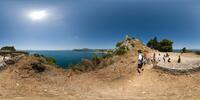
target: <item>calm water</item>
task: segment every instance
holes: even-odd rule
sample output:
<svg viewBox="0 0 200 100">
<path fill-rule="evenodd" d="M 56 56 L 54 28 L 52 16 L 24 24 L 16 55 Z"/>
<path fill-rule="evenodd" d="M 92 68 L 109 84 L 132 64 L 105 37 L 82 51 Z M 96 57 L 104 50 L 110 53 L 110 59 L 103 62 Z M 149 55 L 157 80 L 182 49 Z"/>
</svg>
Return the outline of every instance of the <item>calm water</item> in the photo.
<svg viewBox="0 0 200 100">
<path fill-rule="evenodd" d="M 56 60 L 56 64 L 64 68 L 65 68 L 70 64 L 75 64 L 80 62 L 82 58 L 83 59 L 91 59 L 91 57 L 95 54 L 99 55 L 97 56 L 102 56 L 102 54 L 100 53 L 95 53 L 92 51 L 74 51 L 67 50 L 63 51 L 26 51 L 30 53 L 28 54 L 35 54 L 35 53 L 50 57 L 52 57 Z"/>
</svg>

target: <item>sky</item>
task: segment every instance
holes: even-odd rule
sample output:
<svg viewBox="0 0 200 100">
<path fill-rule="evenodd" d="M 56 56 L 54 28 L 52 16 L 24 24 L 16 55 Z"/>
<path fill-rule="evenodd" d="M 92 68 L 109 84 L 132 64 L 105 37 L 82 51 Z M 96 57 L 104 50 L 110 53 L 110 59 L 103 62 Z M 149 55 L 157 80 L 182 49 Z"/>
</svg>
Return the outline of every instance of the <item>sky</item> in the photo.
<svg viewBox="0 0 200 100">
<path fill-rule="evenodd" d="M 173 49 L 179 49 L 185 47 L 191 49 L 200 49 L 200 2 L 197 0 L 0 0 L 0 47 L 7 46 L 14 46 L 20 50 L 65 50 L 77 48 L 96 48 L 101 49 L 114 48 L 117 41 L 124 39 L 125 35 L 129 35 L 138 38 L 145 43 L 156 36 L 160 40 L 166 38 L 171 40 L 174 42 Z M 40 17 L 32 15 L 36 12 L 45 12 L 43 17 L 40 13 Z"/>
</svg>

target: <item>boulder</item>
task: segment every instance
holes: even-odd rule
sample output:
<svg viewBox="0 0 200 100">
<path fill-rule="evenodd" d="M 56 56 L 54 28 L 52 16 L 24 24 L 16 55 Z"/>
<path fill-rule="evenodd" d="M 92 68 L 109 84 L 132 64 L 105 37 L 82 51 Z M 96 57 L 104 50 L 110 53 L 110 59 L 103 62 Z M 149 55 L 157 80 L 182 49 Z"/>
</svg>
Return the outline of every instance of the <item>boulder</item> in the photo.
<svg viewBox="0 0 200 100">
<path fill-rule="evenodd" d="M 5 60 L 5 62 L 8 66 L 9 65 L 15 64 L 15 61 L 11 59 L 7 59 L 9 60 Z"/>
</svg>

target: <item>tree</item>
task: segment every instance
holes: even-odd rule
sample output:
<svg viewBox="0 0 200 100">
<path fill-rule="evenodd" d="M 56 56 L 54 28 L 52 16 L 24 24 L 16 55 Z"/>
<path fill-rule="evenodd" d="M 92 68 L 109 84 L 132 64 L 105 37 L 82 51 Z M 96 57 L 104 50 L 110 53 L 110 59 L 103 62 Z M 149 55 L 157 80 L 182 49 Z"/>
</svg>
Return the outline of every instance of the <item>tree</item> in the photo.
<svg viewBox="0 0 200 100">
<path fill-rule="evenodd" d="M 157 37 L 154 37 L 154 39 L 151 39 L 147 44 L 147 46 L 153 49 L 158 50 L 159 44 L 157 40 Z"/>
<path fill-rule="evenodd" d="M 173 50 L 173 46 L 172 48 L 173 42 L 167 39 L 163 39 L 163 40 L 159 42 L 159 49 L 158 50 L 162 52 L 172 52 Z"/>
<path fill-rule="evenodd" d="M 172 52 L 173 51 L 173 47 L 172 49 L 173 42 L 167 39 L 163 39 L 162 41 L 158 42 L 156 37 L 153 38 L 155 39 L 151 39 L 147 44 L 147 46 L 153 49 L 158 50 L 162 52 Z"/>
<path fill-rule="evenodd" d="M 182 48 L 181 52 L 184 53 L 188 52 L 187 51 L 186 47 L 185 47 L 183 48 Z"/>
</svg>

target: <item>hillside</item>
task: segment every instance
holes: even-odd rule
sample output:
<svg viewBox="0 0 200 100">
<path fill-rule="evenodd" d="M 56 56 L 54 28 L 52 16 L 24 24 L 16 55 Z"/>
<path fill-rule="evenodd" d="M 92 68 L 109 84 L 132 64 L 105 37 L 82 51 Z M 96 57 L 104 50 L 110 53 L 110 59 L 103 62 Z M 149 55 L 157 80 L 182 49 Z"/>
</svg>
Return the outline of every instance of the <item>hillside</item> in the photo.
<svg viewBox="0 0 200 100">
<path fill-rule="evenodd" d="M 9 100 L 13 99 L 20 100 L 24 100 L 28 99 L 33 100 L 44 99 L 53 100 L 57 99 L 61 100 L 68 99 L 86 99 L 84 100 L 92 99 L 133 99 L 140 100 L 149 99 L 158 100 L 163 99 L 167 100 L 178 99 L 191 99 L 195 100 L 200 98 L 200 78 L 199 80 L 200 74 L 199 72 L 190 74 L 176 75 L 165 72 L 158 69 L 154 69 L 152 64 L 148 64 L 144 66 L 145 69 L 141 75 L 136 72 L 137 62 L 137 50 L 139 49 L 147 51 L 151 53 L 153 50 L 150 49 L 137 39 L 124 39 L 121 45 L 129 46 L 129 50 L 126 54 L 122 55 L 116 55 L 108 59 L 112 60 L 113 63 L 102 68 L 97 70 L 87 72 L 77 73 L 69 69 L 65 70 L 55 67 L 55 65 L 50 65 L 42 58 L 31 56 L 25 56 L 13 65 L 8 65 L 5 69 L 0 72 L 0 98 L 2 99 Z"/>
</svg>

